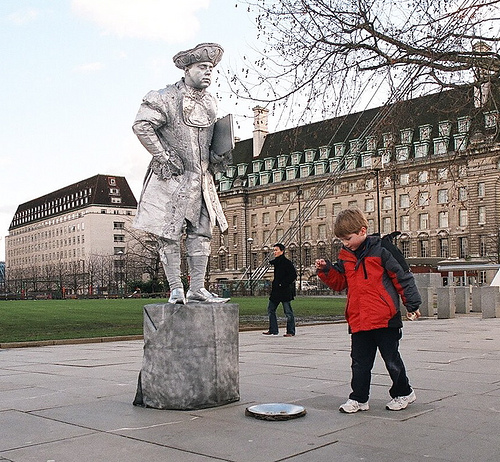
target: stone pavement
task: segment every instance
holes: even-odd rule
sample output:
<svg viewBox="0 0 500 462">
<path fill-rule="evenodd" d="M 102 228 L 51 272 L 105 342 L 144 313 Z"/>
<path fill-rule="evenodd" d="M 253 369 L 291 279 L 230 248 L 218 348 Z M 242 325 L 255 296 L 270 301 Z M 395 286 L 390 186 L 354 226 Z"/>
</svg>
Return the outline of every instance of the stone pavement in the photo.
<svg viewBox="0 0 500 462">
<path fill-rule="evenodd" d="M 480 315 L 471 314 L 443 320 L 432 318 L 406 323 L 400 349 L 418 400 L 407 409 L 399 412 L 387 411 L 389 379 L 379 355 L 374 370 L 370 411 L 350 415 L 338 413 L 338 406 L 348 398 L 350 376 L 349 337 L 344 323 L 298 327 L 296 337 L 262 336 L 261 331 L 240 333 L 240 401 L 226 406 L 196 411 L 172 411 L 138 408 L 131 405 L 142 360 L 142 340 L 9 349 L 0 349 L 0 460 L 20 462 L 133 461 L 203 462 L 208 461 L 266 462 L 277 461 L 303 462 L 360 461 L 382 462 L 445 461 L 500 461 L 500 318 L 482 320 Z M 265 421 L 245 416 L 246 406 L 273 402 L 300 404 L 306 408 L 307 416 L 287 421 Z"/>
</svg>

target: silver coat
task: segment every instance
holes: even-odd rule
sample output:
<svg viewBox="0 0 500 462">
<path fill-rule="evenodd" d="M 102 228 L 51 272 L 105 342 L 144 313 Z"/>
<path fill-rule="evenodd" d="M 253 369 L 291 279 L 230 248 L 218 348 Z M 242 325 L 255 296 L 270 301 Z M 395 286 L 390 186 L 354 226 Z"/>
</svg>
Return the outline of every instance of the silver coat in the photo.
<svg viewBox="0 0 500 462">
<path fill-rule="evenodd" d="M 153 156 L 147 171 L 134 223 L 134 227 L 167 239 L 176 240 L 180 238 L 185 221 L 188 220 L 197 233 L 211 237 L 211 229 L 204 229 L 201 217 L 202 207 L 206 207 L 212 228 L 217 223 L 223 233 L 228 227 L 217 193 L 213 177 L 209 170 L 210 162 L 210 147 L 216 114 L 216 101 L 210 93 L 194 89 L 185 85 L 182 80 L 175 84 L 158 91 L 151 91 L 145 96 L 136 117 L 133 128 L 140 141 Z M 165 159 L 165 156 L 182 161 L 183 173 L 176 175 L 165 175 L 158 163 L 158 159 Z"/>
</svg>

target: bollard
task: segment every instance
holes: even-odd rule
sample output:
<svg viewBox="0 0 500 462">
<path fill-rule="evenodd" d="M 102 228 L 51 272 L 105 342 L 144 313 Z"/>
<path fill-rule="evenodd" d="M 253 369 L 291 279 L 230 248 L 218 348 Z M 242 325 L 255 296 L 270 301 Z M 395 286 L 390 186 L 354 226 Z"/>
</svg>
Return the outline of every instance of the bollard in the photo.
<svg viewBox="0 0 500 462">
<path fill-rule="evenodd" d="M 465 314 L 470 313 L 471 309 L 471 301 L 470 299 L 471 295 L 470 286 L 459 286 L 455 287 L 456 309 L 456 313 Z"/>
<path fill-rule="evenodd" d="M 455 286 L 449 286 L 445 287 L 437 287 L 437 319 L 445 319 L 454 318 L 456 310 L 455 297 Z"/>
<path fill-rule="evenodd" d="M 481 310 L 483 319 L 491 318 L 500 317 L 500 291 L 498 286 L 488 286 L 484 287 L 481 287 Z"/>
<path fill-rule="evenodd" d="M 422 303 L 420 307 L 420 312 L 423 317 L 433 317 L 435 314 L 435 287 L 423 287 L 418 289 L 422 299 Z"/>
</svg>

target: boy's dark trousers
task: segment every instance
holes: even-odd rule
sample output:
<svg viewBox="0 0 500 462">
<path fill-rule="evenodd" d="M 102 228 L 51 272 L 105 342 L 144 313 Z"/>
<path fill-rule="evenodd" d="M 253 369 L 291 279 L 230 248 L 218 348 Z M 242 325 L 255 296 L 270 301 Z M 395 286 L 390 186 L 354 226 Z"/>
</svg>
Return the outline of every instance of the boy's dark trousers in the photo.
<svg viewBox="0 0 500 462">
<path fill-rule="evenodd" d="M 383 328 L 379 329 L 358 332 L 351 335 L 351 360 L 352 378 L 351 383 L 352 391 L 349 398 L 365 404 L 369 398 L 371 379 L 371 371 L 373 367 L 377 350 L 378 348 L 391 378 L 393 383 L 389 393 L 392 398 L 399 396 L 406 396 L 411 393 L 411 389 L 404 364 L 398 350 L 399 346 L 399 341 L 402 336 L 402 330 L 398 328 Z"/>
</svg>

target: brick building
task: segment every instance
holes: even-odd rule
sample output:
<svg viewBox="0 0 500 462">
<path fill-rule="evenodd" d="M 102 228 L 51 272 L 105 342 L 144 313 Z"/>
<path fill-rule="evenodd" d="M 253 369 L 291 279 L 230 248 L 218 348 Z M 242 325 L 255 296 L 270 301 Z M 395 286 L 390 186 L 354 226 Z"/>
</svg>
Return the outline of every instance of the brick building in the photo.
<svg viewBox="0 0 500 462">
<path fill-rule="evenodd" d="M 367 214 L 371 232 L 389 233 L 395 230 L 402 232 L 396 242 L 416 272 L 435 272 L 439 261 L 498 262 L 500 241 L 500 159 L 498 97 L 498 85 L 489 84 L 479 88 L 468 86 L 274 133 L 268 133 L 266 109 L 254 108 L 254 138 L 237 142 L 233 157 L 233 165 L 218 177 L 220 196 L 229 224 L 227 235 L 217 234 L 213 242 L 209 278 L 212 285 L 239 287 L 243 281 L 272 279 L 267 263 L 274 242 L 284 242 L 288 248 L 287 252 L 297 266 L 301 279 L 315 281 L 314 260 L 319 257 L 335 258 L 340 244 L 333 234 L 333 223 L 338 212 L 347 207 L 358 207 Z M 470 273 L 477 283 L 488 282 L 489 274 Z"/>
</svg>

